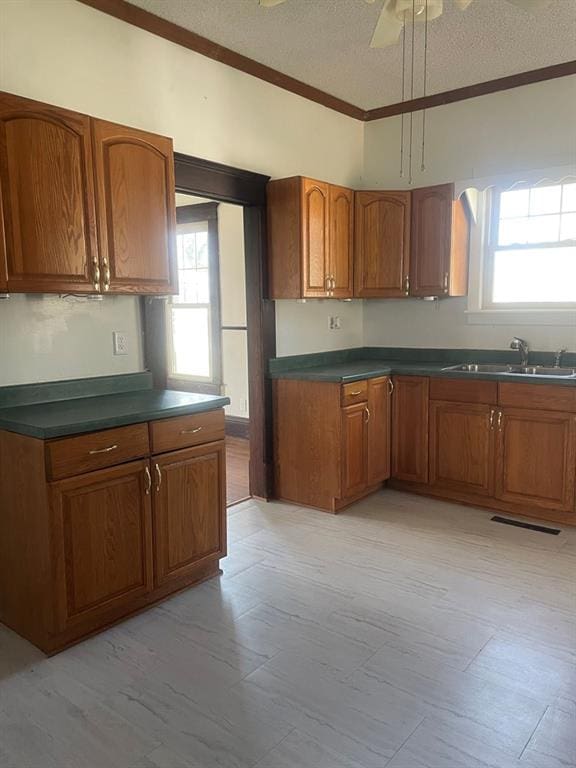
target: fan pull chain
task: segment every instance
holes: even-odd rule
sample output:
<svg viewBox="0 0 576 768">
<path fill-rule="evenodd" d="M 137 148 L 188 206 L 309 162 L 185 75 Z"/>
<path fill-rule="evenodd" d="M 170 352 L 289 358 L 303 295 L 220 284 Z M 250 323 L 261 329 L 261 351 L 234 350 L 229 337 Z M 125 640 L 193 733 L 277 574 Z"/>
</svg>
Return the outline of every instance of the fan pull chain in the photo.
<svg viewBox="0 0 576 768">
<path fill-rule="evenodd" d="M 405 115 L 402 111 L 401 120 L 400 154 L 400 177 L 404 177 L 404 149 Z M 405 59 L 406 37 L 406 24 L 403 25 L 402 44 L 402 94 L 401 101 L 403 102 L 405 98 Z"/>
<path fill-rule="evenodd" d="M 428 0 L 425 0 L 425 11 L 424 34 L 424 51 L 423 74 L 423 97 L 426 97 L 427 85 L 427 60 L 428 38 Z M 422 113 L 422 135 L 421 158 L 421 170 L 423 173 L 426 169 L 425 164 L 425 152 L 426 130 L 426 109 L 424 109 Z"/>
<path fill-rule="evenodd" d="M 414 74 L 415 52 L 415 21 L 416 17 L 415 10 L 415 0 L 412 0 L 412 28 L 411 51 L 411 87 L 410 96 L 411 102 L 414 98 Z M 413 111 L 410 112 L 409 133 L 409 185 L 413 184 L 412 165 L 413 126 Z"/>
</svg>

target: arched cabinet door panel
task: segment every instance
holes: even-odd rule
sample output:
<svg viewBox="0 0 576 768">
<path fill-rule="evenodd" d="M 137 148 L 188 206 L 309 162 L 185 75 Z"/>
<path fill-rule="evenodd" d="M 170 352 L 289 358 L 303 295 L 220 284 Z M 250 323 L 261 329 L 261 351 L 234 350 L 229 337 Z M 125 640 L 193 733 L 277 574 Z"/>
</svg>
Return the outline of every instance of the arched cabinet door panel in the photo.
<svg viewBox="0 0 576 768">
<path fill-rule="evenodd" d="M 164 294 L 177 293 L 175 230 L 175 196 L 172 139 L 94 119 L 93 127 L 97 198 L 98 228 L 102 270 L 103 290 L 113 293 Z"/>
<path fill-rule="evenodd" d="M 303 276 L 304 280 L 302 294 L 307 298 L 322 297 L 328 295 L 327 281 L 329 269 L 329 184 L 304 178 L 302 185 L 303 261 Z"/>
<path fill-rule="evenodd" d="M 98 259 L 95 228 L 94 191 L 90 117 L 8 94 L 0 94 L 0 198 L 2 221 L 0 228 L 0 289 L 16 292 L 92 292 L 96 290 Z"/>
</svg>

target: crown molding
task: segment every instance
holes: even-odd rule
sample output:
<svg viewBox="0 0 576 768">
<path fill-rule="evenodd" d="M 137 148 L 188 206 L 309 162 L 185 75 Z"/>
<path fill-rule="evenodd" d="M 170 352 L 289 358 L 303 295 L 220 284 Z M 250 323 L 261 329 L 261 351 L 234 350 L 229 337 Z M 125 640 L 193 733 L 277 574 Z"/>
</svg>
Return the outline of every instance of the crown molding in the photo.
<svg viewBox="0 0 576 768">
<path fill-rule="evenodd" d="M 501 91 L 576 74 L 576 61 L 570 61 L 520 73 L 415 99 L 368 110 L 363 109 L 251 59 L 180 26 L 159 17 L 124 0 L 76 0 L 79 2 L 176 44 L 340 113 L 358 120 L 367 122 L 453 103 Z"/>
</svg>

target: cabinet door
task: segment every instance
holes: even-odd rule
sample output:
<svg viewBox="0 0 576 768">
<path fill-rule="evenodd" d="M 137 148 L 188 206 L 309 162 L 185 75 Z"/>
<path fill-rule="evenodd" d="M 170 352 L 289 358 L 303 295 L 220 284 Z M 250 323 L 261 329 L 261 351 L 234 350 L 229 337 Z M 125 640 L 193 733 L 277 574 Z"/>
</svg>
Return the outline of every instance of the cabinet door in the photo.
<svg viewBox="0 0 576 768">
<path fill-rule="evenodd" d="M 89 118 L 83 115 L 3 93 L 0 97 L 0 196 L 6 252 L 0 257 L 0 290 L 19 292 L 93 292 L 98 260 L 96 244 L 92 152 Z"/>
<path fill-rule="evenodd" d="M 366 404 L 362 404 L 350 406 L 342 409 L 342 481 L 341 498 L 347 498 L 362 492 L 367 484 L 367 428 L 368 410 Z"/>
<path fill-rule="evenodd" d="M 390 478 L 390 438 L 391 416 L 391 399 L 392 383 L 389 377 L 375 378 L 368 381 L 368 400 L 369 418 L 367 428 L 368 433 L 367 438 L 368 442 L 367 455 L 367 484 L 372 485 Z"/>
<path fill-rule="evenodd" d="M 105 619 L 106 615 L 124 608 L 128 612 L 132 604 L 151 590 L 153 585 L 151 510 L 148 477 L 148 460 L 142 460 L 117 467 L 90 473 L 51 484 L 51 493 L 58 592 L 57 611 L 59 630 L 64 630 L 76 624 Z"/>
<path fill-rule="evenodd" d="M 493 496 L 494 458 L 494 427 L 496 412 L 492 406 L 480 404 L 431 401 L 430 406 L 430 484 L 434 486 L 483 496 Z"/>
<path fill-rule="evenodd" d="M 164 294 L 177 292 L 175 249 L 175 192 L 172 143 L 171 139 L 99 120 L 93 120 L 93 127 L 98 209 L 98 228 L 101 256 L 103 287 L 113 293 Z"/>
<path fill-rule="evenodd" d="M 335 186 L 330 186 L 329 193 L 329 212 L 330 226 L 329 249 L 329 270 L 332 281 L 332 295 L 336 298 L 351 298 L 353 294 L 353 240 L 354 218 L 354 192 L 346 188 Z"/>
<path fill-rule="evenodd" d="M 328 295 L 329 257 L 329 184 L 308 179 L 302 179 L 302 213 L 301 218 L 302 234 L 302 261 L 303 297 L 324 297 Z"/>
<path fill-rule="evenodd" d="M 447 295 L 449 290 L 452 224 L 453 184 L 413 190 L 412 195 L 412 222 L 410 276 L 410 293 L 414 296 L 438 296 Z"/>
<path fill-rule="evenodd" d="M 356 262 L 355 267 L 355 295 L 359 297 L 401 297 L 408 294 L 409 278 L 411 192 L 356 192 L 355 219 Z"/>
<path fill-rule="evenodd" d="M 572 414 L 517 409 L 501 409 L 499 415 L 497 447 L 496 496 L 503 500 L 551 510 L 570 512 L 575 512 L 576 436 L 576 416 Z"/>
<path fill-rule="evenodd" d="M 158 586 L 185 576 L 192 569 L 204 560 L 224 557 L 226 552 L 225 463 L 224 441 L 220 441 L 190 449 L 179 451 L 153 458 L 154 491 L 155 575 Z"/>
<path fill-rule="evenodd" d="M 393 378 L 394 388 L 392 404 L 392 477 L 411 482 L 428 483 L 428 417 L 429 379 L 425 377 L 405 376 L 398 376 Z"/>
</svg>

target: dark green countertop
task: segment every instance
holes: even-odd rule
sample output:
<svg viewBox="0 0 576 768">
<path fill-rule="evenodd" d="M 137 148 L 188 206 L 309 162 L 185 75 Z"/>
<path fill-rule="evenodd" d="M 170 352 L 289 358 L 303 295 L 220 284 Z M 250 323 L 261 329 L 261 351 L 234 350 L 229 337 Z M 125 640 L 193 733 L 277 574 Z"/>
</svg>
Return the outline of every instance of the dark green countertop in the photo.
<svg viewBox="0 0 576 768">
<path fill-rule="evenodd" d="M 42 439 L 54 438 L 154 420 L 218 409 L 230 403 L 227 397 L 198 394 L 169 390 L 140 389 L 138 390 L 97 396 L 81 397 L 28 404 L 0 409 L 0 429 L 14 432 Z"/>
<path fill-rule="evenodd" d="M 273 379 L 289 379 L 343 383 L 389 375 L 411 375 L 466 379 L 464 380 L 477 379 L 507 382 L 519 382 L 535 384 L 552 384 L 562 386 L 576 386 L 576 378 L 508 373 L 477 373 L 449 370 L 444 370 L 451 362 L 411 362 L 395 360 L 382 360 L 369 359 L 346 362 L 325 363 L 318 365 L 271 370 L 268 376 Z"/>
</svg>

